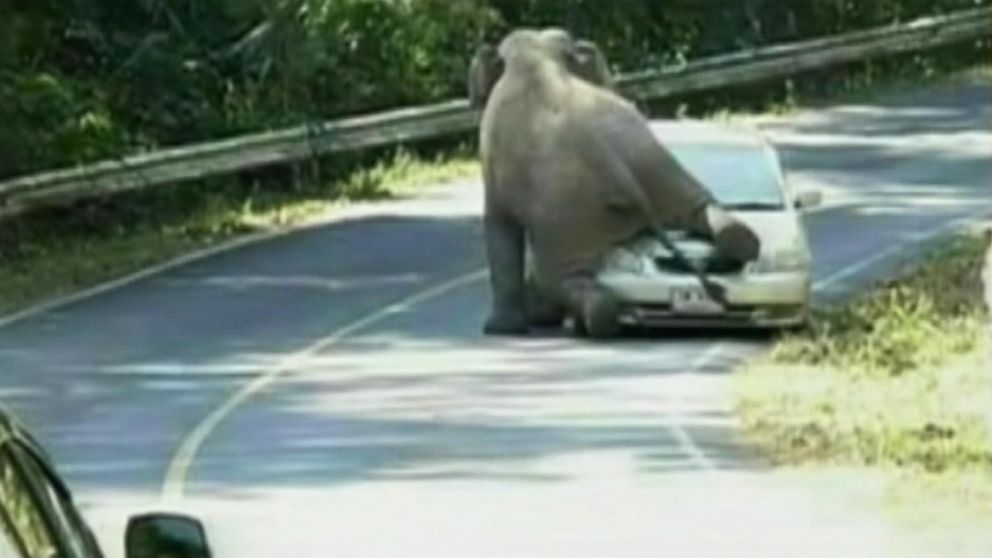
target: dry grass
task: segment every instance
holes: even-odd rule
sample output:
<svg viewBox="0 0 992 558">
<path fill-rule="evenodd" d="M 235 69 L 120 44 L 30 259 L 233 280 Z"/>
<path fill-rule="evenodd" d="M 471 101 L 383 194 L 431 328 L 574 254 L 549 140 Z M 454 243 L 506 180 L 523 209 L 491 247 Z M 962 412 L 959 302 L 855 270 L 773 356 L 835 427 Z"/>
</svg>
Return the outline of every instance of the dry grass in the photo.
<svg viewBox="0 0 992 558">
<path fill-rule="evenodd" d="M 918 486 L 940 487 L 992 512 L 992 358 L 989 343 L 989 319 L 984 307 L 980 271 L 988 238 L 971 235 L 953 239 L 938 247 L 932 256 L 918 269 L 845 306 L 817 313 L 809 331 L 781 340 L 767 358 L 744 371 L 737 380 L 738 408 L 750 437 L 779 463 L 854 465 L 894 469 L 919 480 Z"/>
</svg>

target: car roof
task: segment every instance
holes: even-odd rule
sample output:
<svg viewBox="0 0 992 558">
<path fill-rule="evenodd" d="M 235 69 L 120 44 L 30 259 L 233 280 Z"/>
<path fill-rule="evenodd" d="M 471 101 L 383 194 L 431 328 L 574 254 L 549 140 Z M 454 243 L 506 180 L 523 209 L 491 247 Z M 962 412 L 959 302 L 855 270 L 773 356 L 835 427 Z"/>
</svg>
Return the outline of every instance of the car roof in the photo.
<svg viewBox="0 0 992 558">
<path fill-rule="evenodd" d="M 744 125 L 695 120 L 652 120 L 649 125 L 651 130 L 660 141 L 667 146 L 690 145 L 697 145 L 751 147 L 761 149 L 770 147 L 769 142 L 759 130 Z"/>
</svg>

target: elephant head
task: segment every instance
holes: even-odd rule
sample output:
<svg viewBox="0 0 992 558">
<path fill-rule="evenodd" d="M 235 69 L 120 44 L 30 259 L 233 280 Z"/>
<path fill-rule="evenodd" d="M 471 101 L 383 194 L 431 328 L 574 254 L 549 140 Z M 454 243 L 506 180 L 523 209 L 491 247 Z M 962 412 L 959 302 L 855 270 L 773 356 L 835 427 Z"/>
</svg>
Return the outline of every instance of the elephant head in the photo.
<svg viewBox="0 0 992 558">
<path fill-rule="evenodd" d="M 607 59 L 599 47 L 592 41 L 574 39 L 564 30 L 554 28 L 541 31 L 524 30 L 516 32 L 506 39 L 498 49 L 489 43 L 479 47 L 470 64 L 468 80 L 469 101 L 472 107 L 481 109 L 485 106 L 491 93 L 505 70 L 505 59 L 509 57 L 533 55 L 540 51 L 557 59 L 573 74 L 592 84 L 613 90 L 615 86 L 615 80 L 610 70 Z"/>
</svg>

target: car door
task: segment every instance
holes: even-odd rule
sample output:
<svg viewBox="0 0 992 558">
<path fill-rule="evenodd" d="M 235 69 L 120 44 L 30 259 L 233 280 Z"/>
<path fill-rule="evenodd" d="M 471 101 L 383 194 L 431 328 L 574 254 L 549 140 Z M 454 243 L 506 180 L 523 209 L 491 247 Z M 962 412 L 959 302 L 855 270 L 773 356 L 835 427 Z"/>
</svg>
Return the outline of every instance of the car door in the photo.
<svg viewBox="0 0 992 558">
<path fill-rule="evenodd" d="M 8 435 L 6 440 L 0 440 L 0 541 L 0 552 L 6 552 L 17 558 L 101 558 L 101 554 L 90 532 L 75 509 L 68 491 L 34 448 L 23 439 Z M 0 558 L 8 558 L 1 553 Z"/>
</svg>

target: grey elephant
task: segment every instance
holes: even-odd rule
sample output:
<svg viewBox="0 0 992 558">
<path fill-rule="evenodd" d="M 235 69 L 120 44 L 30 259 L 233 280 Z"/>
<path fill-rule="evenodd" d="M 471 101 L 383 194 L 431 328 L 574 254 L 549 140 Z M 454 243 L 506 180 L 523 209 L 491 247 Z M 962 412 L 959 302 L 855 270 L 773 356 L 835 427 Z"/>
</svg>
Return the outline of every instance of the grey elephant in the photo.
<svg viewBox="0 0 992 558">
<path fill-rule="evenodd" d="M 635 106 L 614 92 L 606 60 L 593 44 L 577 41 L 561 29 L 523 29 L 510 33 L 496 49 L 481 47 L 470 68 L 469 87 L 472 103 L 485 106 L 481 123 L 480 142 L 485 188 L 485 231 L 493 306 L 484 328 L 486 334 L 524 334 L 536 318 L 547 321 L 549 307 L 580 317 L 593 336 L 610 336 L 616 332 L 621 304 L 594 279 L 606 253 L 647 230 L 682 229 L 710 238 L 723 256 L 746 261 L 758 257 L 759 241 L 750 229 L 724 211 L 709 191 L 693 178 L 653 136 L 647 122 Z M 540 300 L 543 316 L 534 316 L 534 300 Z M 528 270 L 533 284 L 528 287 Z"/>
</svg>

